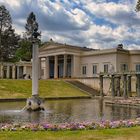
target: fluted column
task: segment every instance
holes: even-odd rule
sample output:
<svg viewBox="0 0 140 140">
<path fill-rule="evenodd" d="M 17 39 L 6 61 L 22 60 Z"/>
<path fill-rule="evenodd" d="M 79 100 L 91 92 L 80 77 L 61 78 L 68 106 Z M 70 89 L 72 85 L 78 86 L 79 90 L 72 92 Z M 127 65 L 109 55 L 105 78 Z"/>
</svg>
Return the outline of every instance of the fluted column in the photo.
<svg viewBox="0 0 140 140">
<path fill-rule="evenodd" d="M 16 68 L 14 64 L 12 67 L 12 79 L 15 79 L 15 75 L 16 77 L 15 72 L 15 68 Z"/>
<path fill-rule="evenodd" d="M 10 66 L 8 64 L 7 67 L 6 78 L 8 78 L 9 80 L 10 76 Z"/>
<path fill-rule="evenodd" d="M 57 55 L 53 58 L 55 59 L 54 62 L 54 78 L 58 78 L 58 56 Z"/>
<path fill-rule="evenodd" d="M 116 87 L 115 85 L 116 89 L 116 94 L 119 98 L 121 96 L 120 91 L 120 82 L 121 76 L 117 75 L 119 76 L 115 76 L 116 80 Z"/>
<path fill-rule="evenodd" d="M 19 66 L 17 66 L 17 79 L 19 79 Z"/>
<path fill-rule="evenodd" d="M 27 66 L 23 66 L 23 74 L 27 74 Z"/>
<path fill-rule="evenodd" d="M 44 75 L 44 79 L 49 79 L 50 78 L 49 73 L 49 56 L 45 58 L 45 68 Z"/>
<path fill-rule="evenodd" d="M 65 78 L 67 74 L 67 55 L 65 53 L 64 57 L 64 61 L 63 70 L 63 78 Z"/>
</svg>

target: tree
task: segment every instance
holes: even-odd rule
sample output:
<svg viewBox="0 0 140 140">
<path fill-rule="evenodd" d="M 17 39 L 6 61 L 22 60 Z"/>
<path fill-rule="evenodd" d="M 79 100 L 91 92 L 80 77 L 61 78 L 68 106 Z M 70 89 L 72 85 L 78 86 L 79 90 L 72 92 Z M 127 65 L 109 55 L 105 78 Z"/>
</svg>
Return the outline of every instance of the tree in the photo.
<svg viewBox="0 0 140 140">
<path fill-rule="evenodd" d="M 2 5 L 1 7 L 0 5 L 0 62 L 5 61 L 14 61 L 15 57 L 15 53 L 17 48 L 18 48 L 18 41 L 20 37 L 16 34 L 15 35 L 15 31 L 16 30 L 12 29 L 12 21 L 9 11 L 5 8 L 6 7 Z"/>
<path fill-rule="evenodd" d="M 19 48 L 16 52 L 16 57 L 19 62 L 19 60 L 26 61 L 30 61 L 32 57 L 32 43 L 28 40 L 25 38 L 24 38 L 20 40 L 18 46 L 19 44 Z"/>
<path fill-rule="evenodd" d="M 34 13 L 32 12 L 31 12 L 28 17 L 27 20 L 27 22 L 25 26 L 26 31 L 28 38 L 28 39 L 32 40 L 36 38 L 37 40 L 38 36 L 40 36 L 40 33 L 38 31 L 38 23 L 36 22 L 36 18 Z"/>
<path fill-rule="evenodd" d="M 140 0 L 138 0 L 136 6 L 136 11 L 139 12 L 140 10 Z"/>
</svg>

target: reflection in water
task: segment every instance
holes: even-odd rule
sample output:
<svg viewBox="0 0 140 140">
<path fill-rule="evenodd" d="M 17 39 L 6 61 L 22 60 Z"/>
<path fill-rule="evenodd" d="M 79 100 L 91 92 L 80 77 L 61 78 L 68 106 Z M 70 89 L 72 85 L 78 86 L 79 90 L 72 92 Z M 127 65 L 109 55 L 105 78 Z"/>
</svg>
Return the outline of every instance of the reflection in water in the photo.
<svg viewBox="0 0 140 140">
<path fill-rule="evenodd" d="M 47 101 L 45 104 L 47 110 L 43 112 L 33 112 L 21 111 L 25 104 L 24 102 L 16 102 L 0 103 L 0 122 L 37 122 L 35 123 L 42 122 L 56 123 L 73 122 L 92 121 L 111 120 L 127 119 L 134 118 L 140 116 L 140 108 L 123 107 L 115 105 L 111 106 L 106 106 L 103 99 L 98 99 L 100 100 L 94 99 L 88 99 L 84 100 L 82 99 L 80 100 L 67 100 Z"/>
</svg>

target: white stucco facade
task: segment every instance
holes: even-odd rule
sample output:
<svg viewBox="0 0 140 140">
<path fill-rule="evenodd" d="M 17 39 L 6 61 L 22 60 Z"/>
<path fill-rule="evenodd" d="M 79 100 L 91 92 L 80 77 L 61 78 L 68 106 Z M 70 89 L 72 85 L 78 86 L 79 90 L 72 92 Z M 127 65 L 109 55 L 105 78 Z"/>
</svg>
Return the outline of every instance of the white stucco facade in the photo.
<svg viewBox="0 0 140 140">
<path fill-rule="evenodd" d="M 110 72 L 110 66 L 112 66 L 114 72 L 131 71 L 139 71 L 140 69 L 140 50 L 126 50 L 119 46 L 115 48 L 109 49 L 98 50 L 94 49 L 85 48 L 63 44 L 52 42 L 48 42 L 41 47 L 39 51 L 39 57 L 41 60 L 41 77 L 42 79 L 55 78 L 73 78 L 96 77 L 100 72 L 104 72 L 106 73 Z"/>
</svg>

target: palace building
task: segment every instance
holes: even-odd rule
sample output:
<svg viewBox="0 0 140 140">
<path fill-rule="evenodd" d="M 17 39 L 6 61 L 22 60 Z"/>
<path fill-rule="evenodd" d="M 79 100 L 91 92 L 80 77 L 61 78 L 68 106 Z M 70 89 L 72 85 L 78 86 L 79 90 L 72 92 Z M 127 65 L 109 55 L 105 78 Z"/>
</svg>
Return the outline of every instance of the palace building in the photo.
<svg viewBox="0 0 140 140">
<path fill-rule="evenodd" d="M 41 76 L 40 78 L 42 79 L 57 78 L 79 78 L 96 77 L 100 72 L 107 73 L 112 71 L 113 72 L 128 72 L 126 71 L 140 72 L 140 50 L 128 50 L 124 49 L 122 44 L 120 44 L 115 48 L 98 50 L 100 49 L 94 49 L 83 47 L 74 46 L 65 44 L 58 43 L 51 41 L 46 43 L 40 48 L 39 52 L 39 56 L 40 64 L 39 66 L 41 70 L 40 72 Z"/>
</svg>

